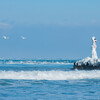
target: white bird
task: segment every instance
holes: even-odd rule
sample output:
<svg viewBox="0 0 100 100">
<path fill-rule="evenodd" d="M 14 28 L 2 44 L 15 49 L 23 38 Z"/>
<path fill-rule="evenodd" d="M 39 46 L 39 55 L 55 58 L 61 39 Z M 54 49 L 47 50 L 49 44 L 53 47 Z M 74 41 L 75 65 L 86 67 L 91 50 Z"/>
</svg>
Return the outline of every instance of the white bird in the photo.
<svg viewBox="0 0 100 100">
<path fill-rule="evenodd" d="M 9 37 L 5 36 L 3 36 L 3 39 L 9 39 Z"/>
<path fill-rule="evenodd" d="M 21 36 L 21 39 L 25 40 L 26 38 L 27 37 Z"/>
</svg>

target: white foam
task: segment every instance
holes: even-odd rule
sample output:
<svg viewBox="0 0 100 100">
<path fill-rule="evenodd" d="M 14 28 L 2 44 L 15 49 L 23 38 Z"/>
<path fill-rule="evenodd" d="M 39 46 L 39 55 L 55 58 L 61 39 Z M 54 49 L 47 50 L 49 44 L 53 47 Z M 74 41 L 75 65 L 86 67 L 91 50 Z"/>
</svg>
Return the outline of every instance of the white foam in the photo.
<svg viewBox="0 0 100 100">
<path fill-rule="evenodd" d="M 33 80 L 71 80 L 86 79 L 100 79 L 100 72 L 99 70 L 93 71 L 95 70 L 91 71 L 79 71 L 75 70 L 77 71 L 22 71 L 18 72 L 12 71 L 0 71 L 0 79 L 18 79 Z"/>
<path fill-rule="evenodd" d="M 41 62 L 31 61 L 9 61 L 5 62 L 0 62 L 0 64 L 54 64 L 59 65 L 57 64 L 64 65 L 73 65 L 73 63 L 63 62 L 49 62 L 45 61 Z"/>
</svg>

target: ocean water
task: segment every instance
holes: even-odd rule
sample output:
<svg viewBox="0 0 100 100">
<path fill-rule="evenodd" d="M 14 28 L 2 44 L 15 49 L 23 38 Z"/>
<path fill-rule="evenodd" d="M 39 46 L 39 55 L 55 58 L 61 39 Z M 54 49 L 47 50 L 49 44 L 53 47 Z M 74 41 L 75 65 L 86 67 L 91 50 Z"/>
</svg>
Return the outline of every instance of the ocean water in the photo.
<svg viewBox="0 0 100 100">
<path fill-rule="evenodd" d="M 28 60 L 24 59 L 24 60 L 5 59 L 1 59 L 0 62 L 0 100 L 100 100 L 100 70 L 72 70 L 74 61 L 76 60 Z"/>
</svg>

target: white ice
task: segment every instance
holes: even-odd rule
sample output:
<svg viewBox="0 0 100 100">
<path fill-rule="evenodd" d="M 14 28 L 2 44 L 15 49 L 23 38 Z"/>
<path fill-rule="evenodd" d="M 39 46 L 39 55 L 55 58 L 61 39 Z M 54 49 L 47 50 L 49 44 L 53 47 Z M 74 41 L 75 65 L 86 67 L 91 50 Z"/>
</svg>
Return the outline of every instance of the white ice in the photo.
<svg viewBox="0 0 100 100">
<path fill-rule="evenodd" d="M 95 37 L 93 35 L 92 40 L 93 40 L 92 51 L 92 57 L 88 57 L 77 62 L 75 62 L 79 64 L 78 65 L 84 64 L 85 66 L 87 63 L 87 61 L 89 65 L 100 64 L 100 58 L 99 60 L 97 54 L 96 50 L 97 46 L 96 43 L 97 41 Z"/>
</svg>

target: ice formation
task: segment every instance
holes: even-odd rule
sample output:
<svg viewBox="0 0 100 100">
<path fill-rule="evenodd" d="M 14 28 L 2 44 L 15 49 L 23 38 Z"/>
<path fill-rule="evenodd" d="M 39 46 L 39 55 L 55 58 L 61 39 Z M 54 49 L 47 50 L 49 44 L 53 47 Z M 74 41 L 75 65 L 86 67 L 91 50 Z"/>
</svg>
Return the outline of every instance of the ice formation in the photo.
<svg viewBox="0 0 100 100">
<path fill-rule="evenodd" d="M 96 43 L 97 39 L 96 41 L 95 37 L 92 37 L 93 42 L 92 49 L 92 59 L 98 59 L 96 49 L 97 45 L 96 47 Z"/>
<path fill-rule="evenodd" d="M 78 68 L 76 67 L 78 66 L 82 66 L 81 68 L 85 69 L 84 68 L 83 66 L 92 66 L 92 67 L 94 66 L 98 67 L 96 66 L 100 66 L 100 58 L 99 60 L 97 55 L 96 48 L 97 48 L 96 43 L 97 41 L 95 37 L 93 35 L 92 40 L 93 40 L 92 51 L 92 57 L 88 57 L 82 60 L 80 60 L 76 62 L 75 61 L 74 67 Z"/>
</svg>

